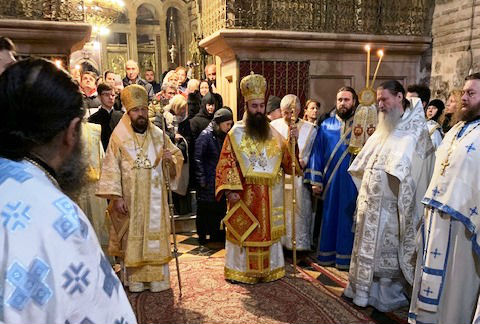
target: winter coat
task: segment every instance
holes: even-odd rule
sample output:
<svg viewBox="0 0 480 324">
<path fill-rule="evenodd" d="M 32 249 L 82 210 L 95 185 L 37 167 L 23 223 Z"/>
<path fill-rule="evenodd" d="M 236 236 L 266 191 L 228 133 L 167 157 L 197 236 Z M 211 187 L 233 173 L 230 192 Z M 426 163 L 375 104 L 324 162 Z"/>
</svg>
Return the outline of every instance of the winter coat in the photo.
<svg viewBox="0 0 480 324">
<path fill-rule="evenodd" d="M 188 106 L 188 118 L 191 119 L 197 115 L 199 113 L 201 104 L 201 96 L 198 90 L 194 92 L 188 94 L 187 102 Z"/>
<path fill-rule="evenodd" d="M 206 109 L 207 103 L 211 104 L 215 104 L 215 97 L 210 93 L 208 93 L 202 98 L 200 110 L 198 114 L 190 120 L 190 126 L 192 134 L 193 140 L 195 141 L 203 130 L 205 129 L 213 118 L 214 113 L 208 113 Z"/>
<path fill-rule="evenodd" d="M 213 93 L 213 95 L 215 99 L 215 111 L 223 107 L 223 99 L 221 95 L 217 93 Z"/>
<path fill-rule="evenodd" d="M 135 84 L 143 86 L 146 90 L 148 95 L 148 100 L 149 102 L 153 100 L 155 95 L 154 92 L 153 87 L 150 83 L 143 79 L 137 76 L 138 77 L 134 80 L 136 81 L 129 80 L 126 76 L 123 80 L 122 79 L 124 87 L 127 87 L 128 85 Z"/>
<path fill-rule="evenodd" d="M 203 130 L 195 143 L 195 174 L 198 188 L 197 193 L 197 200 L 204 201 L 215 201 L 215 181 L 216 169 L 224 139 L 219 137 L 213 127 L 214 121 L 212 121 L 205 130 Z"/>
<path fill-rule="evenodd" d="M 186 141 L 186 146 L 184 142 L 179 142 L 176 146 L 181 150 L 184 157 L 184 163 L 190 162 L 191 157 L 193 158 L 194 151 L 193 150 L 192 135 L 190 127 L 189 119 L 185 119 L 185 120 L 179 123 L 178 126 L 178 132 Z M 187 144 L 188 146 L 188 151 L 187 148 Z"/>
<path fill-rule="evenodd" d="M 103 108 L 99 108 L 99 110 L 93 114 L 88 118 L 88 122 L 101 125 L 101 141 L 105 152 L 108 146 L 109 140 L 114 129 L 116 127 L 123 115 L 123 112 L 119 111 L 115 111 L 113 108 L 111 112 L 109 112 Z"/>
<path fill-rule="evenodd" d="M 98 95 L 96 91 L 92 96 L 89 97 L 83 93 L 82 94 L 83 104 L 83 108 L 85 109 L 98 108 L 101 104 L 100 97 L 99 99 Z"/>
</svg>

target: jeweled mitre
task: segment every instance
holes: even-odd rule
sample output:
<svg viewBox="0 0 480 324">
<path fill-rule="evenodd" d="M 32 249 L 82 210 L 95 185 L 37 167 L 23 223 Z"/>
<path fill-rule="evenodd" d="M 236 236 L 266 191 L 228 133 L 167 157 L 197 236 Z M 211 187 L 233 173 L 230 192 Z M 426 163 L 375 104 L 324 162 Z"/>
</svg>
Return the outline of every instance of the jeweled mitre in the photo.
<svg viewBox="0 0 480 324">
<path fill-rule="evenodd" d="M 258 99 L 264 99 L 266 90 L 266 79 L 262 75 L 251 73 L 251 74 L 243 78 L 240 83 L 240 89 L 245 101 L 253 100 Z"/>
<path fill-rule="evenodd" d="M 121 95 L 121 99 L 122 103 L 128 112 L 131 109 L 138 107 L 146 107 L 148 103 L 148 96 L 147 92 L 143 86 L 135 84 L 126 87 L 122 90 Z"/>
</svg>

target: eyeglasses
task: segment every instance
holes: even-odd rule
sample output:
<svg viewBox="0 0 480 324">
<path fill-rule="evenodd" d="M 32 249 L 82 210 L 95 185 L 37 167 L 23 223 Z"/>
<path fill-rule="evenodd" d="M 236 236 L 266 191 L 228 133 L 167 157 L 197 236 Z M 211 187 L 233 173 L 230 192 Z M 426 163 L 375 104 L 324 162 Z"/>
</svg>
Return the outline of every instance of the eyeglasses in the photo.
<svg viewBox="0 0 480 324">
<path fill-rule="evenodd" d="M 101 93 L 101 96 L 105 96 L 106 97 L 110 96 L 112 97 L 116 97 L 116 94 L 114 93 L 105 92 Z"/>
</svg>

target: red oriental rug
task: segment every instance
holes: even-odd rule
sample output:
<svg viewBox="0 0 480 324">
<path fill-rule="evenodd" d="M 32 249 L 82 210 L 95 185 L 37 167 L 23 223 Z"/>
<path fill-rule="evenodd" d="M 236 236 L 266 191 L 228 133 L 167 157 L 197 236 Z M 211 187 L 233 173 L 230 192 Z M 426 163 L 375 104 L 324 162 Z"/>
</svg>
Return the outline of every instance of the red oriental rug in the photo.
<svg viewBox="0 0 480 324">
<path fill-rule="evenodd" d="M 334 283 L 343 288 L 347 287 L 348 279 L 348 272 L 339 270 L 334 267 L 327 267 L 318 265 L 313 259 L 309 259 L 308 264 L 315 270 L 330 278 Z M 407 324 L 408 312 L 409 308 L 408 306 L 392 312 L 384 313 L 390 320 L 387 320 L 389 324 Z M 372 315 L 373 307 L 369 307 L 365 308 L 356 308 L 362 310 L 363 313 L 375 319 L 377 317 Z M 385 320 L 379 322 L 381 323 L 386 322 Z M 334 293 L 336 291 L 331 291 Z"/>
<path fill-rule="evenodd" d="M 144 292 L 140 293 L 129 293 L 129 299 L 136 313 L 138 322 L 143 324 L 152 323 L 175 323 L 244 324 L 303 323 L 333 324 L 360 323 L 375 323 L 375 322 L 324 287 L 321 283 L 302 272 L 293 277 L 290 270 L 286 277 L 274 282 L 254 285 L 238 284 L 232 284 L 224 280 L 223 273 L 225 259 L 212 257 L 199 259 L 180 259 L 182 287 L 183 296 L 180 300 L 174 261 L 171 265 L 171 279 L 172 289 L 159 293 Z"/>
</svg>

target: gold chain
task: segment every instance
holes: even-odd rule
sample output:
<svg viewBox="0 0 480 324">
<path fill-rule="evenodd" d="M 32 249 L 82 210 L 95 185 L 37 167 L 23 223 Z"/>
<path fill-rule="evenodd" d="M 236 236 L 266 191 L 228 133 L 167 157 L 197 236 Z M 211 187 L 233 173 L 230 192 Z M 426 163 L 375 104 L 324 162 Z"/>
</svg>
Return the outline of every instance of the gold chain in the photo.
<svg viewBox="0 0 480 324">
<path fill-rule="evenodd" d="M 141 168 L 150 169 L 152 168 L 152 164 L 148 157 L 148 154 L 145 153 L 143 147 L 147 141 L 149 134 L 149 129 L 147 128 L 145 137 L 143 142 L 140 146 L 139 141 L 137 135 L 133 130 L 134 144 L 135 144 L 136 158 L 134 162 L 134 168 Z"/>
<path fill-rule="evenodd" d="M 146 131 L 145 137 L 141 145 L 139 144 L 140 142 L 136 133 L 133 131 L 135 145 L 135 149 L 137 152 L 137 147 L 143 150 L 143 145 L 144 147 L 147 138 L 149 134 L 149 132 L 148 127 Z"/>
<path fill-rule="evenodd" d="M 39 164 L 33 160 L 27 157 L 24 158 L 24 159 L 34 165 L 42 171 L 47 177 L 55 186 L 56 187 L 61 190 L 60 186 L 57 180 L 43 167 Z"/>
</svg>

